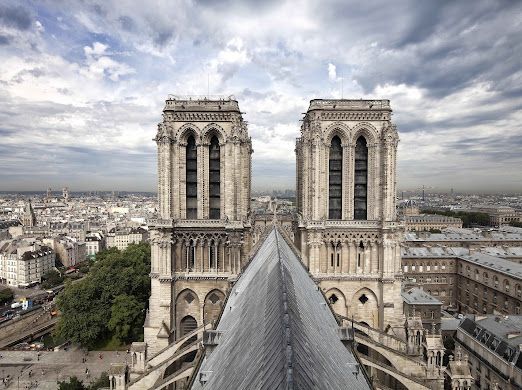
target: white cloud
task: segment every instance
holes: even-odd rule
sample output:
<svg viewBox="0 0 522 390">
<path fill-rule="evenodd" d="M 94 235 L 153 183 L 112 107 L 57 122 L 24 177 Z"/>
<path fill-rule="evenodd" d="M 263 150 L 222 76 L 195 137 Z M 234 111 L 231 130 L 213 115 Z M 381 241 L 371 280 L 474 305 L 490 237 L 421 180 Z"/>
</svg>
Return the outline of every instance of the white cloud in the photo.
<svg viewBox="0 0 522 390">
<path fill-rule="evenodd" d="M 330 63 L 328 65 L 328 76 L 330 81 L 335 81 L 337 80 L 337 76 L 336 67 L 334 64 Z"/>
</svg>

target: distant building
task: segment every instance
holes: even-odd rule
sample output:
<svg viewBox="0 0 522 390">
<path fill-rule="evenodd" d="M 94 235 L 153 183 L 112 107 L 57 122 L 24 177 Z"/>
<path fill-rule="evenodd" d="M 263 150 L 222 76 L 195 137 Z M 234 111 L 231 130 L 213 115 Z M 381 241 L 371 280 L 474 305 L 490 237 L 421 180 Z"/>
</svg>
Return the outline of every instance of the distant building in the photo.
<svg viewBox="0 0 522 390">
<path fill-rule="evenodd" d="M 516 210 L 511 207 L 507 206 L 485 206 L 476 206 L 471 210 L 474 211 L 485 213 L 489 215 L 490 221 L 490 225 L 497 227 L 504 225 L 508 225 L 512 222 L 522 222 L 522 212 Z"/>
<path fill-rule="evenodd" d="M 472 253 L 472 254 L 459 257 L 458 265 L 457 292 L 457 305 L 461 312 L 488 314 L 492 313 L 505 314 L 514 314 L 519 315 L 521 311 L 522 293 L 522 264 L 512 262 L 508 260 L 480 253 Z"/>
<path fill-rule="evenodd" d="M 445 308 L 453 308 L 465 313 L 486 314 L 496 313 L 503 314 L 520 314 L 522 302 L 522 265 L 518 261 L 518 255 L 522 254 L 522 248 L 510 246 L 511 242 L 506 245 L 497 247 L 491 242 L 487 242 L 485 237 L 478 234 L 468 236 L 469 242 L 459 242 L 439 234 L 431 234 L 436 237 L 436 244 L 426 240 L 424 245 L 420 247 L 407 240 L 406 245 L 402 250 L 402 264 L 406 285 L 421 287 L 431 295 L 440 300 Z M 497 233 L 492 233 L 494 242 L 501 244 L 500 239 L 515 239 L 513 235 L 504 236 Z M 488 246 L 481 247 L 476 244 L 480 241 Z M 442 236 L 446 238 L 444 246 Z M 518 245 L 522 244 L 519 237 Z"/>
<path fill-rule="evenodd" d="M 10 220 L 8 221 L 0 221 L 0 241 L 10 239 L 14 237 L 14 236 L 21 235 L 22 233 L 22 229 L 21 222 L 18 220 Z M 16 234 L 17 231 L 19 231 L 19 234 Z"/>
<path fill-rule="evenodd" d="M 442 230 L 450 227 L 457 228 L 462 228 L 462 220 L 458 218 L 440 215 L 423 214 L 421 215 L 405 215 L 403 218 L 405 225 L 407 231 L 423 231 Z"/>
<path fill-rule="evenodd" d="M 148 241 L 149 235 L 148 231 L 146 229 L 139 227 L 137 228 L 122 227 L 118 228 L 112 228 L 108 233 L 106 239 L 107 248 L 114 247 L 118 248 L 119 250 L 123 250 L 127 248 L 129 244 L 135 244 Z"/>
<path fill-rule="evenodd" d="M 406 317 L 420 317 L 423 327 L 429 330 L 433 329 L 440 330 L 442 302 L 428 294 L 428 293 L 419 288 L 414 287 L 406 290 L 402 292 L 403 302 L 403 310 Z"/>
<path fill-rule="evenodd" d="M 105 248 L 105 237 L 99 232 L 88 232 L 85 238 L 86 250 L 86 254 L 88 258 L 95 258 L 96 254 Z"/>
<path fill-rule="evenodd" d="M 31 227 L 36 226 L 36 217 L 31 203 L 30 201 L 26 204 L 22 217 L 22 224 L 27 227 Z"/>
<path fill-rule="evenodd" d="M 86 260 L 86 243 L 82 241 L 79 241 L 75 238 L 67 236 L 59 236 L 53 240 L 53 244 L 57 259 L 66 267 L 70 267 L 75 265 L 81 262 Z"/>
<path fill-rule="evenodd" d="M 8 240 L 0 243 L 0 283 L 20 287 L 26 287 L 34 283 L 40 283 L 43 275 L 55 267 L 55 253 L 50 247 L 34 242 L 30 242 L 23 240 Z"/>
<path fill-rule="evenodd" d="M 498 316 L 494 315 L 480 316 L 469 315 L 462 322 L 457 330 L 456 343 L 468 357 L 468 361 L 474 381 L 470 389 L 522 389 L 522 316 Z"/>
</svg>

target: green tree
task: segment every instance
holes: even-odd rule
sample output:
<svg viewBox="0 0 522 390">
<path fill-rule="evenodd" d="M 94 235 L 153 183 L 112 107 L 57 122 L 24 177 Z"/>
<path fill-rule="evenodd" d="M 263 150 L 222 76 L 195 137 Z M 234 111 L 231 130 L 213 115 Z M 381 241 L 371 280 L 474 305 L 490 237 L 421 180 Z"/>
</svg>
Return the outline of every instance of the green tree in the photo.
<svg viewBox="0 0 522 390">
<path fill-rule="evenodd" d="M 104 339 L 115 335 L 121 342 L 141 338 L 144 315 L 150 293 L 150 246 L 145 243 L 130 246 L 125 250 L 121 252 L 115 248 L 99 252 L 95 264 L 91 267 L 88 275 L 80 281 L 66 285 L 64 292 L 58 297 L 58 307 L 62 313 L 54 335 L 78 343 L 86 347 L 92 347 Z M 125 308 L 124 304 L 129 304 L 130 308 Z"/>
<path fill-rule="evenodd" d="M 91 384 L 88 388 L 90 390 L 97 390 L 103 388 L 109 388 L 110 386 L 110 382 L 107 373 L 103 372 L 97 380 Z"/>
<path fill-rule="evenodd" d="M 12 301 L 14 297 L 14 294 L 12 290 L 8 288 L 4 288 L 6 289 L 0 289 L 0 305 L 3 305 Z"/>
<path fill-rule="evenodd" d="M 102 290 L 102 286 L 96 286 L 87 278 L 75 283 L 71 283 L 67 285 L 65 289 L 58 297 L 57 303 L 62 315 L 60 317 L 55 332 L 56 336 L 62 339 L 71 341 L 87 347 L 91 347 L 101 338 L 107 334 L 107 313 L 110 312 L 110 303 L 104 302 L 99 299 Z"/>
<path fill-rule="evenodd" d="M 443 210 L 425 209 L 420 212 L 427 214 L 434 214 L 460 218 L 463 223 L 463 227 L 484 226 L 490 226 L 489 216 L 488 214 L 479 212 L 473 212 L 455 211 Z"/>
<path fill-rule="evenodd" d="M 87 390 L 87 389 L 79 379 L 75 376 L 69 378 L 69 381 L 59 381 L 58 384 L 58 389 L 61 390 Z"/>
<path fill-rule="evenodd" d="M 522 222 L 514 221 L 513 221 L 509 223 L 510 226 L 517 227 L 522 227 Z"/>
<path fill-rule="evenodd" d="M 41 286 L 41 287 L 45 289 L 53 288 L 54 287 L 63 284 L 64 280 L 64 277 L 60 275 L 57 271 L 53 270 L 51 270 L 42 276 L 43 283 L 42 281 Z"/>
<path fill-rule="evenodd" d="M 136 297 L 127 295 L 118 295 L 114 301 L 111 310 L 111 317 L 108 324 L 108 327 L 112 334 L 122 343 L 127 343 L 140 338 L 141 329 L 136 326 L 136 324 L 143 324 L 144 320 L 145 305 L 139 302 Z"/>
</svg>

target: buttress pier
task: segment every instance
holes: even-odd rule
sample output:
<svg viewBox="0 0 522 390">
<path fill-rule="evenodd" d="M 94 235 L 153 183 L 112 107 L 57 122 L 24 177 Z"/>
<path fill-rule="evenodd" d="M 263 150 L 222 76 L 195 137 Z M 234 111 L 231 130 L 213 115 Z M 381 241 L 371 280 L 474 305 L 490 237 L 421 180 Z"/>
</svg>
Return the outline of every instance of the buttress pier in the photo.
<svg viewBox="0 0 522 390">
<path fill-rule="evenodd" d="M 149 221 L 152 259 L 151 270 L 151 293 L 144 334 L 150 356 L 199 326 L 217 320 L 229 287 L 243 266 L 251 245 L 250 203 L 251 181 L 251 141 L 237 101 L 231 98 L 210 100 L 168 96 L 163 113 L 163 121 L 159 124 L 156 139 L 158 154 L 158 181 L 159 219 Z"/>
</svg>

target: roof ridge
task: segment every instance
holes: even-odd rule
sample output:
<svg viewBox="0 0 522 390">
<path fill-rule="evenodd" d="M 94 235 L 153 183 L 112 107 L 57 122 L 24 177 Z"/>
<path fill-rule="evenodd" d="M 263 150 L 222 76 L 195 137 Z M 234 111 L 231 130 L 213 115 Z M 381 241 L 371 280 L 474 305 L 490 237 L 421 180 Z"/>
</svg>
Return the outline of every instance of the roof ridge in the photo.
<svg viewBox="0 0 522 390">
<path fill-rule="evenodd" d="M 288 390 L 293 389 L 293 364 L 294 356 L 292 342 L 292 334 L 290 316 L 288 312 L 288 303 L 286 277 L 283 263 L 280 251 L 279 236 L 279 231 L 274 227 L 277 253 L 281 276 L 282 286 L 282 294 L 283 316 L 284 332 L 286 344 L 286 358 L 285 362 L 286 374 L 286 384 Z"/>
</svg>

